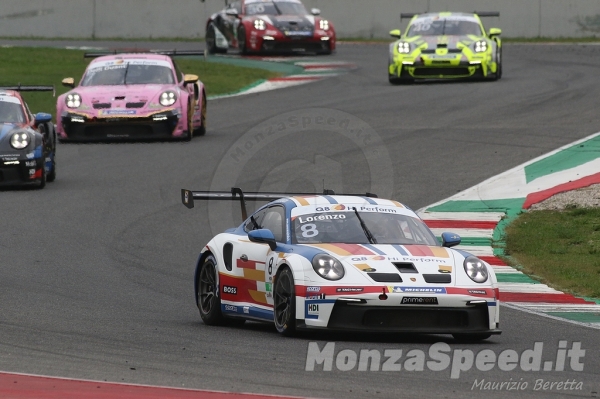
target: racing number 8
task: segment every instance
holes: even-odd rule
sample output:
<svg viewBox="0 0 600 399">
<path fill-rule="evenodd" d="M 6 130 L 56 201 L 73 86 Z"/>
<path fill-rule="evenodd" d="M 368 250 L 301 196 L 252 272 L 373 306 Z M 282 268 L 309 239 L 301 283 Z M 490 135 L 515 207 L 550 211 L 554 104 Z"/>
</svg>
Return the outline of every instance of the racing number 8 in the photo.
<svg viewBox="0 0 600 399">
<path fill-rule="evenodd" d="M 271 275 L 272 275 L 273 264 L 273 260 L 272 256 L 269 260 L 268 270 L 268 274 Z"/>
<path fill-rule="evenodd" d="M 305 238 L 311 238 L 316 236 L 320 233 L 317 229 L 315 224 L 311 223 L 311 224 L 302 225 L 301 228 L 302 232 L 302 236 Z"/>
</svg>

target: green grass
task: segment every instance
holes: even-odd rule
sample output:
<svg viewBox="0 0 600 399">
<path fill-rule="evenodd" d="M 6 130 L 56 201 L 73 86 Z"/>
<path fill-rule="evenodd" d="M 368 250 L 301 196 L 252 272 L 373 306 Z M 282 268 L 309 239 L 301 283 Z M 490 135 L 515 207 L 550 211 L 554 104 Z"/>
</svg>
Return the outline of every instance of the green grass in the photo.
<svg viewBox="0 0 600 399">
<path fill-rule="evenodd" d="M 573 206 L 563 211 L 530 211 L 522 214 L 507 226 L 505 233 L 505 246 L 506 262 L 522 270 L 525 274 L 534 275 L 544 283 L 556 289 L 581 296 L 600 298 L 600 208 L 578 208 Z"/>
<path fill-rule="evenodd" d="M 83 59 L 84 51 L 52 48 L 28 47 L 8 47 L 0 49 L 0 86 L 15 85 L 19 83 L 26 85 L 54 85 L 56 89 L 56 97 L 70 89 L 62 86 L 61 81 L 66 77 L 73 77 L 78 82 L 91 59 Z M 196 59 L 188 57 L 176 57 L 177 62 L 183 72 L 198 75 L 205 86 L 208 96 L 235 92 L 259 80 L 279 76 L 279 74 L 261 69 L 241 67 L 212 62 L 205 62 L 202 58 Z M 44 112 L 55 114 L 56 110 L 56 100 L 50 92 L 24 92 L 22 94 L 33 113 Z"/>
</svg>

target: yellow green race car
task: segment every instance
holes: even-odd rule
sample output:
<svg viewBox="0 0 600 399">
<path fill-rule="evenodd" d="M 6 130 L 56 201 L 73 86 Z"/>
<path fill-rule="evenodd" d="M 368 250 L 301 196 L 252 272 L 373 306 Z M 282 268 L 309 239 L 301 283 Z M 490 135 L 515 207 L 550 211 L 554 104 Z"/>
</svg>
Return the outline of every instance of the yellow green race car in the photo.
<svg viewBox="0 0 600 399">
<path fill-rule="evenodd" d="M 390 44 L 388 72 L 390 84 L 412 83 L 416 79 L 429 79 L 468 78 L 498 80 L 502 76 L 501 28 L 491 28 L 487 34 L 479 17 L 499 17 L 499 12 L 460 13 L 456 12 L 437 12 L 424 14 L 402 13 L 400 19 L 411 18 L 403 37 L 400 29 L 391 30 L 390 35 L 398 39 Z"/>
</svg>

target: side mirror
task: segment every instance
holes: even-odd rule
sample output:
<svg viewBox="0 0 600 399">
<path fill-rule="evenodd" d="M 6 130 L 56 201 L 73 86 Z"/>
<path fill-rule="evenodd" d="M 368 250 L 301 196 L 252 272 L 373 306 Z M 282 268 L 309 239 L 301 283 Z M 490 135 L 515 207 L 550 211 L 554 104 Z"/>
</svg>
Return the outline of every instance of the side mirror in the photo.
<svg viewBox="0 0 600 399">
<path fill-rule="evenodd" d="M 52 119 L 52 115 L 48 113 L 38 112 L 40 113 L 35 114 L 34 121 L 36 125 L 43 123 L 47 123 L 51 121 Z"/>
<path fill-rule="evenodd" d="M 310 11 L 312 15 L 317 16 L 321 14 L 321 10 L 317 8 L 312 8 Z"/>
<path fill-rule="evenodd" d="M 275 250 L 277 246 L 275 238 L 273 234 L 270 230 L 266 229 L 260 229 L 256 230 L 253 230 L 248 233 L 248 237 L 251 242 L 261 243 L 268 244 L 271 250 Z"/>
<path fill-rule="evenodd" d="M 200 79 L 199 78 L 197 75 L 191 74 L 185 74 L 184 77 L 184 84 L 188 84 L 196 82 Z"/>
<path fill-rule="evenodd" d="M 398 40 L 401 36 L 401 32 L 400 29 L 393 29 L 395 30 L 391 30 L 389 34 L 390 34 L 391 37 L 398 38 Z"/>
<path fill-rule="evenodd" d="M 443 247 L 447 247 L 449 248 L 460 244 L 461 242 L 461 237 L 458 235 L 454 233 L 449 232 L 445 232 L 441 234 L 442 241 L 442 245 Z"/>
<path fill-rule="evenodd" d="M 490 28 L 488 36 L 491 38 L 491 37 L 500 35 L 501 33 L 501 29 L 499 28 Z"/>
<path fill-rule="evenodd" d="M 225 11 L 226 15 L 236 17 L 240 16 L 239 15 L 239 13 L 237 9 L 234 8 L 230 8 Z"/>
<path fill-rule="evenodd" d="M 74 88 L 75 87 L 75 83 L 73 78 L 70 77 L 63 79 L 62 82 L 61 82 L 63 86 Z"/>
</svg>

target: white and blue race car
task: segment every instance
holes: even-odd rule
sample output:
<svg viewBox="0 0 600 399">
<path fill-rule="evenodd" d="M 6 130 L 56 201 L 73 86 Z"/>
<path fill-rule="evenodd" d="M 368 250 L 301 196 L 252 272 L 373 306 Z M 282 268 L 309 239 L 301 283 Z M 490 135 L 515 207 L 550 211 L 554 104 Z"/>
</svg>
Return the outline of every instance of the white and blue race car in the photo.
<svg viewBox="0 0 600 399">
<path fill-rule="evenodd" d="M 336 195 L 330 191 L 323 194 L 245 193 L 234 187 L 231 192 L 199 191 L 182 190 L 182 202 L 190 209 L 197 200 L 240 200 L 244 223 L 215 236 L 202 248 L 197 262 L 194 281 L 197 305 L 204 324 L 215 325 L 255 320 L 271 322 L 282 335 L 292 335 L 297 329 L 320 329 L 353 331 L 452 334 L 455 339 L 475 341 L 489 338 L 493 334 L 499 334 L 499 304 L 497 282 L 493 269 L 485 262 L 466 252 L 452 248 L 460 243 L 460 237 L 452 233 L 442 233 L 441 243 L 414 211 L 396 201 L 377 198 L 373 195 Z M 270 200 L 247 218 L 245 200 Z"/>
</svg>

